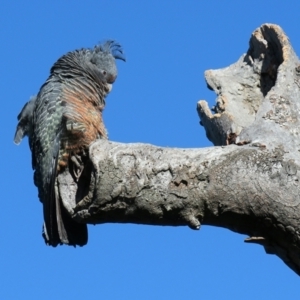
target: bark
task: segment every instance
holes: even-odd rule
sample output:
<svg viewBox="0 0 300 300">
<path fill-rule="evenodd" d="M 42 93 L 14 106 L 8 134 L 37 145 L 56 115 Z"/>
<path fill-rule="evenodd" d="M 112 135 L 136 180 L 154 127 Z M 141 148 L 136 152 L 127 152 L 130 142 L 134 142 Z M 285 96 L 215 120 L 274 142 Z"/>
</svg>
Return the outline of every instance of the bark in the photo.
<svg viewBox="0 0 300 300">
<path fill-rule="evenodd" d="M 205 224 L 224 227 L 236 232 L 249 235 L 248 242 L 261 244 L 268 253 L 277 255 L 300 276 L 300 211 L 299 182 L 300 176 L 299 135 L 300 63 L 292 48 L 287 36 L 279 26 L 265 23 L 251 34 L 249 50 L 235 64 L 223 69 L 206 71 L 205 76 L 208 86 L 217 93 L 217 103 L 212 112 L 205 101 L 199 101 L 197 107 L 198 113 L 207 135 L 216 147 L 201 149 L 191 149 L 163 148 L 145 144 L 123 144 L 101 140 L 94 142 L 90 148 L 90 162 L 88 176 L 76 183 L 67 171 L 59 176 L 59 190 L 64 205 L 77 221 L 89 224 L 99 224 L 107 222 L 130 223 L 177 226 L 186 225 L 193 229 L 199 229 L 201 224 Z"/>
</svg>

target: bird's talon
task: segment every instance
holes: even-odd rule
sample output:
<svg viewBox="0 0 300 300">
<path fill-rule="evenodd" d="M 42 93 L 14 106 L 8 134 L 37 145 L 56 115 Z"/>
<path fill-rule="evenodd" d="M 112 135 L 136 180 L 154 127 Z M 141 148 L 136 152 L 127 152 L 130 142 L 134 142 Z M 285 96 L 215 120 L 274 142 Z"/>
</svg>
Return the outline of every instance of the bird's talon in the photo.
<svg viewBox="0 0 300 300">
<path fill-rule="evenodd" d="M 73 174 L 77 182 L 78 182 L 79 179 L 83 171 L 84 167 L 84 165 L 82 161 L 80 156 L 75 154 L 76 155 L 72 155 L 70 159 L 74 163 L 73 168 Z"/>
<path fill-rule="evenodd" d="M 88 207 L 91 203 L 92 202 L 90 197 L 89 196 L 88 194 L 87 196 L 86 196 L 79 202 L 77 204 L 74 209 L 74 213 L 75 213 L 83 209 L 89 208 Z"/>
</svg>

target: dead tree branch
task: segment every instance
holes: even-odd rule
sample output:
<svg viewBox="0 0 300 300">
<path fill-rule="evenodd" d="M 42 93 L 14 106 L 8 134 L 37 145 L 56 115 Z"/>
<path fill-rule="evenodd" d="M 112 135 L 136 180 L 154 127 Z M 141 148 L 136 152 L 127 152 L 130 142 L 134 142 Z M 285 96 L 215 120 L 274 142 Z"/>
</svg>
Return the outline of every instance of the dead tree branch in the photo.
<svg viewBox="0 0 300 300">
<path fill-rule="evenodd" d="M 299 135 L 300 63 L 290 44 L 288 38 L 278 25 L 264 24 L 252 33 L 249 50 L 235 64 L 223 69 L 206 71 L 205 76 L 208 86 L 217 93 L 217 103 L 212 113 L 205 101 L 199 101 L 197 110 L 208 137 L 217 147 L 201 149 L 172 149 L 143 144 L 123 144 L 99 140 L 90 146 L 90 157 L 89 176 L 76 183 L 67 171 L 59 176 L 59 191 L 65 207 L 77 221 L 92 224 L 99 224 L 107 222 L 130 223 L 177 226 L 186 225 L 193 229 L 199 229 L 201 224 L 205 224 L 224 227 L 239 233 L 248 234 L 246 241 L 263 245 L 267 253 L 276 254 L 300 276 L 300 197 L 299 193 L 300 155 Z"/>
</svg>

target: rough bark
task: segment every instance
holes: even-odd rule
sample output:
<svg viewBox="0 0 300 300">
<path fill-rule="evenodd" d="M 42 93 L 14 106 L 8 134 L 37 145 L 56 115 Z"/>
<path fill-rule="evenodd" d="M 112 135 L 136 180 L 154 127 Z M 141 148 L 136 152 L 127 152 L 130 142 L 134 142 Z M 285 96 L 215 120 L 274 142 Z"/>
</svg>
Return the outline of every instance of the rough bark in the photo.
<svg viewBox="0 0 300 300">
<path fill-rule="evenodd" d="M 264 24 L 252 33 L 249 50 L 235 64 L 223 69 L 206 71 L 205 76 L 208 86 L 215 91 L 218 96 L 213 115 L 205 101 L 199 101 L 197 108 L 201 123 L 205 128 L 208 138 L 217 146 L 203 149 L 179 149 L 163 148 L 145 144 L 123 144 L 100 140 L 90 146 L 90 171 L 86 179 L 76 183 L 67 171 L 59 176 L 59 190 L 64 205 L 77 221 L 92 224 L 111 222 L 177 226 L 186 225 L 193 229 L 200 229 L 200 223 L 224 227 L 250 236 L 246 241 L 263 245 L 267 253 L 276 254 L 300 276 L 300 195 L 299 182 L 300 176 L 299 135 L 300 63 L 292 48 L 286 35 L 278 25 Z"/>
</svg>

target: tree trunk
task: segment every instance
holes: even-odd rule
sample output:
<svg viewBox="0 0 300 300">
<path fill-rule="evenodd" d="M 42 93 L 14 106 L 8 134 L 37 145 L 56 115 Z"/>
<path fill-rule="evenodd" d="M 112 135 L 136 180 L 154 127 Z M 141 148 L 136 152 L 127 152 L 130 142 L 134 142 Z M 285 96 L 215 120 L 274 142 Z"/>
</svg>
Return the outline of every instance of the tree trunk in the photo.
<svg viewBox="0 0 300 300">
<path fill-rule="evenodd" d="M 252 33 L 249 50 L 235 64 L 223 69 L 206 71 L 205 76 L 208 86 L 218 94 L 217 103 L 212 113 L 205 101 L 199 101 L 197 108 L 201 123 L 205 128 L 208 139 L 214 143 L 215 147 L 200 149 L 191 149 L 163 148 L 145 144 L 123 144 L 99 140 L 90 146 L 90 161 L 88 176 L 76 183 L 67 170 L 59 176 L 59 191 L 64 205 L 71 215 L 79 222 L 94 224 L 110 222 L 177 226 L 186 225 L 193 229 L 199 229 L 201 224 L 220 226 L 249 236 L 246 241 L 263 245 L 267 253 L 276 254 L 300 276 L 300 199 L 299 195 L 300 163 L 299 111 L 300 87 L 300 63 L 289 42 L 288 38 L 279 26 L 271 24 L 264 24 Z"/>
</svg>

